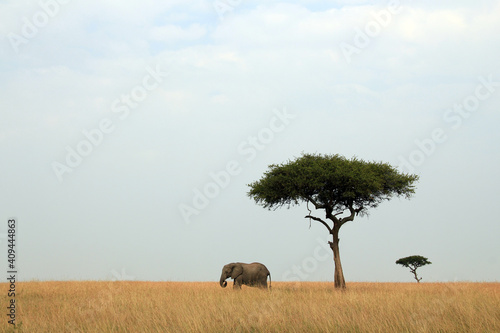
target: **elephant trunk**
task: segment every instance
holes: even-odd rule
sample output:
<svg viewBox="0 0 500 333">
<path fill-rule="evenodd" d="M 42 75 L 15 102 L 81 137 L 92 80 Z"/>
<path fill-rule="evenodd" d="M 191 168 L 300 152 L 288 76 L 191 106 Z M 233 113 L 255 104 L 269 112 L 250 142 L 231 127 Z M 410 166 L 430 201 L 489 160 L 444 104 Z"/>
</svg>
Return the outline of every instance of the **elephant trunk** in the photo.
<svg viewBox="0 0 500 333">
<path fill-rule="evenodd" d="M 227 282 L 225 280 L 224 276 L 222 275 L 220 279 L 220 284 L 222 288 L 225 288 L 227 286 Z"/>
</svg>

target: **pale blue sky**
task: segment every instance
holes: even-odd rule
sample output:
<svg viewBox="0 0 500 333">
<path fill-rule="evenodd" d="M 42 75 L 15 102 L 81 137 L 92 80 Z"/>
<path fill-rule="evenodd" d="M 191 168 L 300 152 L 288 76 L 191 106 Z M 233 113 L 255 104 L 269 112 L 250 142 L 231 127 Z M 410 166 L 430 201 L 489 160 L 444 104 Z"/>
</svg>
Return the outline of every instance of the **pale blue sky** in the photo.
<svg viewBox="0 0 500 333">
<path fill-rule="evenodd" d="M 305 219 L 306 206 L 267 212 L 247 197 L 247 184 L 259 179 L 270 164 L 281 163 L 304 152 L 335 154 L 387 162 L 421 176 L 413 200 L 395 199 L 372 211 L 370 216 L 345 224 L 340 233 L 341 256 L 346 281 L 412 281 L 411 273 L 394 263 L 400 257 L 416 254 L 427 256 L 433 264 L 420 270 L 424 281 L 496 281 L 500 275 L 500 226 L 496 209 L 499 185 L 500 57 L 500 1 L 333 1 L 151 1 L 0 1 L 0 116 L 0 182 L 0 240 L 4 253 L 7 218 L 18 217 L 19 277 L 24 280 L 133 279 L 137 280 L 218 281 L 222 265 L 234 261 L 266 263 L 274 280 L 333 281 L 333 257 L 322 247 L 328 240 L 325 227 Z"/>
</svg>

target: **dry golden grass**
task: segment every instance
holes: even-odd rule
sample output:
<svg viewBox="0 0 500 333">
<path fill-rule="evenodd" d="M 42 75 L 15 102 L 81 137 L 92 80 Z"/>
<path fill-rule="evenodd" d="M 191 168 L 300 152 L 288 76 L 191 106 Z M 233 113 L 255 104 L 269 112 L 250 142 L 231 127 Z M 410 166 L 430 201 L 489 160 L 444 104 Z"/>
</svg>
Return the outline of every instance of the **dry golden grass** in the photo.
<svg viewBox="0 0 500 333">
<path fill-rule="evenodd" d="M 232 282 L 223 290 L 217 282 L 203 283 L 150 282 L 25 282 L 17 284 L 17 319 L 19 332 L 500 332 L 500 283 L 349 283 L 346 291 L 334 290 L 332 283 L 273 283 L 272 292 L 245 287 L 240 291 L 232 291 Z M 12 331 L 4 313 L 0 328 L 2 332 Z M 2 303 L 6 314 L 7 292 L 3 292 Z M 7 284 L 3 283 L 3 291 L 7 290 Z"/>
</svg>

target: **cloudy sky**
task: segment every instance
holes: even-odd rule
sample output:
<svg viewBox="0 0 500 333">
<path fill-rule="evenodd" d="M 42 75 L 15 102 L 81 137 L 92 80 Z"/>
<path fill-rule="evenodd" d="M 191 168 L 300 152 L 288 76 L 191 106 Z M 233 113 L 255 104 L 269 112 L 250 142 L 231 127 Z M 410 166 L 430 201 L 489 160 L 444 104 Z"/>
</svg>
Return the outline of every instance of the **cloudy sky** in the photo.
<svg viewBox="0 0 500 333">
<path fill-rule="evenodd" d="M 247 197 L 248 184 L 259 179 L 270 164 L 284 162 L 305 153 L 335 154 L 391 163 L 402 171 L 420 175 L 415 196 L 410 200 L 396 198 L 341 228 L 340 250 L 346 281 L 413 281 L 410 272 L 394 263 L 398 258 L 415 254 L 426 256 L 433 264 L 419 270 L 425 281 L 497 281 L 500 274 L 498 199 L 500 152 L 500 65 L 500 1 L 488 0 L 470 1 L 339 1 L 305 0 L 293 1 L 209 0 L 127 1 L 8 0 L 0 2 L 0 115 L 0 200 L 1 204 L 0 247 L 6 253 L 7 219 L 17 217 L 18 267 L 21 280 L 50 280 L 117 279 L 175 281 L 218 281 L 222 266 L 232 261 L 265 263 L 271 271 L 273 280 L 333 281 L 333 259 L 325 247 L 328 237 L 325 227 L 303 218 L 308 211 L 302 206 L 268 212 Z"/>
</svg>

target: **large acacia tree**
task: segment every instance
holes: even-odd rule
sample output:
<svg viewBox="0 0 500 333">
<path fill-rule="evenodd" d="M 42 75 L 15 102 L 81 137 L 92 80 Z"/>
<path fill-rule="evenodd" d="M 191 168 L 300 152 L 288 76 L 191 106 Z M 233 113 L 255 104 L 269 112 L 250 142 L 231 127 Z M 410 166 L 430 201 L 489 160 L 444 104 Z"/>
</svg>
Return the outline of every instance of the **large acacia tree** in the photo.
<svg viewBox="0 0 500 333">
<path fill-rule="evenodd" d="M 345 282 L 339 252 L 339 231 L 341 226 L 359 216 L 366 215 L 369 209 L 377 207 L 380 203 L 395 196 L 411 197 L 415 189 L 413 184 L 418 180 L 418 175 L 399 173 L 395 168 L 388 164 L 379 162 L 368 162 L 354 158 L 348 159 L 339 155 L 302 154 L 304 155 L 281 165 L 270 165 L 268 170 L 260 180 L 248 185 L 250 189 L 248 195 L 255 200 L 257 204 L 269 209 L 306 203 L 309 213 L 305 218 L 314 220 L 325 226 L 332 238 L 329 242 L 333 255 L 335 269 L 334 274 L 334 284 L 336 288 L 345 288 Z M 323 216 L 316 214 L 312 214 L 311 207 L 322 212 Z"/>
</svg>

